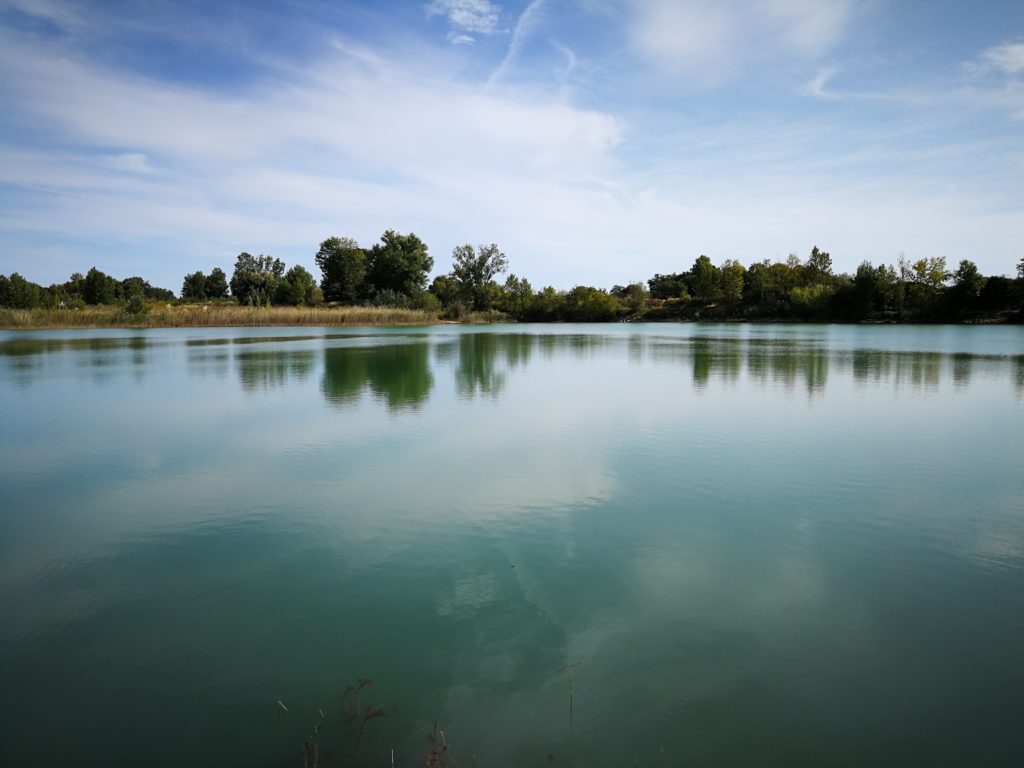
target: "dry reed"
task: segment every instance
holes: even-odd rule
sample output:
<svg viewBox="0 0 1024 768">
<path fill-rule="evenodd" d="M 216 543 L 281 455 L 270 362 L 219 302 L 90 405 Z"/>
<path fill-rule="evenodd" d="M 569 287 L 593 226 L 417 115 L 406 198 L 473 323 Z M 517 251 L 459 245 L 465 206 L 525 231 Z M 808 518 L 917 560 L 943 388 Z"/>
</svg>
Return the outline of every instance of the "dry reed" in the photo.
<svg viewBox="0 0 1024 768">
<path fill-rule="evenodd" d="M 438 313 L 421 310 L 381 307 L 340 306 L 336 307 L 279 307 L 261 308 L 224 304 L 197 304 L 179 305 L 157 304 L 150 306 L 145 314 L 129 315 L 119 306 L 88 307 L 81 309 L 44 309 L 26 310 L 0 309 L 0 329 L 94 328 L 201 327 L 318 326 L 388 325 L 392 326 L 433 324 L 440 322 Z"/>
</svg>

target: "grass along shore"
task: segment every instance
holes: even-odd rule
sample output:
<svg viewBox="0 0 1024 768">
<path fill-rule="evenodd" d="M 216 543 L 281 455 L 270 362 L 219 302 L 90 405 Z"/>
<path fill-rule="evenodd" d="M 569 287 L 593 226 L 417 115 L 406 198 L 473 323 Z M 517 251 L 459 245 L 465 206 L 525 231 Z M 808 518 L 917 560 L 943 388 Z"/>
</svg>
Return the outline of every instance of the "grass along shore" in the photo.
<svg viewBox="0 0 1024 768">
<path fill-rule="evenodd" d="M 316 326 L 405 326 L 435 324 L 442 321 L 440 313 L 422 310 L 386 307 L 332 306 L 306 307 L 270 307 L 262 308 L 225 304 L 201 304 L 171 305 L 161 303 L 149 305 L 144 313 L 130 314 L 121 306 L 89 306 L 79 309 L 44 309 L 22 310 L 0 308 L 0 329 L 11 330 L 86 328 L 203 327 Z M 486 322 L 490 317 L 483 315 L 464 318 L 467 322 Z"/>
</svg>

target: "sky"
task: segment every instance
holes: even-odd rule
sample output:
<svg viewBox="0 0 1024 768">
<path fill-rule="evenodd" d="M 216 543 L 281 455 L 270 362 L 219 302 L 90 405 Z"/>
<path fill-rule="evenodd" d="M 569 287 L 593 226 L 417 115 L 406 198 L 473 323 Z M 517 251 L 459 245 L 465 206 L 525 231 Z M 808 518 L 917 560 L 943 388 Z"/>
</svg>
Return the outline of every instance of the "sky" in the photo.
<svg viewBox="0 0 1024 768">
<path fill-rule="evenodd" d="M 352 237 L 368 248 L 388 229 L 416 233 L 429 245 L 437 275 L 450 270 L 452 247 L 496 242 L 509 258 L 511 271 L 539 286 L 612 286 L 688 269 L 699 254 L 745 263 L 808 253 L 814 244 L 832 253 L 835 270 L 851 272 L 861 263 L 944 256 L 951 266 L 970 258 L 987 274 L 1012 274 L 1024 251 L 1024 2 L 1009 0 L 424 0 L 415 1 L 263 0 L 0 0 L 0 268 L 46 285 L 95 266 L 119 278 L 138 275 L 177 292 L 186 273 L 220 267 L 229 273 L 239 251 L 269 254 L 314 272 L 317 245 L 330 235 Z"/>
</svg>

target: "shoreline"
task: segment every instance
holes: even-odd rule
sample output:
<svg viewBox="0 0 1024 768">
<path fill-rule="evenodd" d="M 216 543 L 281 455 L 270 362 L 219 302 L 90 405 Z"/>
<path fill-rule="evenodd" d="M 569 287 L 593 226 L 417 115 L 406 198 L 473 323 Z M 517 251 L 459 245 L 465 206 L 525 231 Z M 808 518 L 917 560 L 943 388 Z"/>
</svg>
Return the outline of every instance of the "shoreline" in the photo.
<svg viewBox="0 0 1024 768">
<path fill-rule="evenodd" d="M 495 313 L 474 313 L 457 320 L 445 318 L 438 312 L 387 307 L 334 306 L 326 307 L 279 307 L 257 308 L 226 304 L 190 305 L 162 305 L 151 306 L 144 314 L 131 316 L 118 306 L 71 309 L 0 310 L 0 331 L 135 329 L 155 328 L 276 327 L 329 327 L 352 326 L 377 327 L 408 327 L 434 325 L 471 325 L 499 323 L 519 324 L 516 319 Z M 829 319 L 657 316 L 662 313 L 655 311 L 653 316 L 633 315 L 605 322 L 626 323 L 741 323 L 847 325 L 1009 325 L 1021 324 L 1017 314 L 1003 312 L 969 317 L 954 321 L 928 321 L 918 318 L 901 320 L 890 317 L 859 320 Z"/>
<path fill-rule="evenodd" d="M 210 304 L 181 306 L 169 305 L 150 306 L 144 314 L 131 315 L 118 306 L 71 309 L 0 310 L 0 330 L 11 331 L 26 330 L 115 329 L 231 327 L 262 327 L 373 326 L 405 326 L 428 325 L 443 322 L 438 313 L 417 310 L 382 307 L 279 307 L 261 308 Z"/>
</svg>

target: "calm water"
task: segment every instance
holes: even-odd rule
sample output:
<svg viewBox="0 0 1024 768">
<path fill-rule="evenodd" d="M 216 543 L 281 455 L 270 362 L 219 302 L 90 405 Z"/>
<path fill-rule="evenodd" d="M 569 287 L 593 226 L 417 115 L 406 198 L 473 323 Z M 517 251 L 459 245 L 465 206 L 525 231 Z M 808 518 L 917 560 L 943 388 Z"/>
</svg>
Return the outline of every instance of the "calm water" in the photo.
<svg viewBox="0 0 1024 768">
<path fill-rule="evenodd" d="M 322 707 L 321 765 L 372 766 L 419 766 L 436 720 L 460 766 L 897 765 L 1024 765 L 1024 328 L 704 325 L 618 325 L 403 329 L 237 329 L 0 333 L 0 766 L 291 766 Z M 359 677 L 371 677 L 358 706 L 383 706 L 387 717 L 368 721 L 357 752 L 358 725 L 343 717 L 343 691 Z"/>
</svg>

